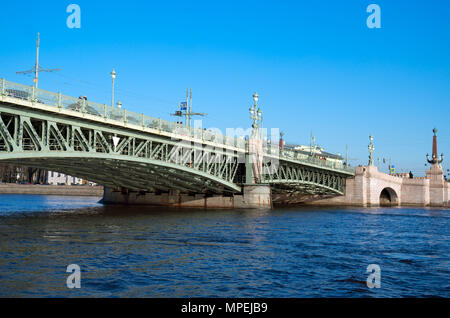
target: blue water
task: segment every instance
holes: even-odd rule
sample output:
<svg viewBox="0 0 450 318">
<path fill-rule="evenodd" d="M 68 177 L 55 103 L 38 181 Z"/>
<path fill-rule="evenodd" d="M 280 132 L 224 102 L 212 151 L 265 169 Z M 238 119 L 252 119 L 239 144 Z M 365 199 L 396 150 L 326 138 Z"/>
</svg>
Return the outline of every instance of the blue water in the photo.
<svg viewBox="0 0 450 318">
<path fill-rule="evenodd" d="M 283 208 L 267 211 L 196 210 L 138 207 L 105 207 L 98 203 L 97 198 L 15 195 L 0 195 L 0 296 L 39 297 L 401 297 L 450 296 L 450 210 L 413 208 Z M 378 264 L 381 269 L 381 289 L 369 289 L 366 284 L 367 276 L 366 269 L 369 264 Z M 78 264 L 81 269 L 81 289 L 68 289 L 66 267 L 70 264 Z"/>
</svg>

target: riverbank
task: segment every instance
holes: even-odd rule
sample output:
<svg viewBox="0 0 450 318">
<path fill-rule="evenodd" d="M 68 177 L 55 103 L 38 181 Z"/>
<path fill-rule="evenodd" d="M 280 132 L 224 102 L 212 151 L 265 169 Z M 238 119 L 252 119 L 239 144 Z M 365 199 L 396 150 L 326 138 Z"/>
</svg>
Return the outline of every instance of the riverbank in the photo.
<svg viewBox="0 0 450 318">
<path fill-rule="evenodd" d="M 0 194 L 24 194 L 47 195 L 74 196 L 88 196 L 103 197 L 103 186 L 77 186 L 59 185 L 61 186 L 53 185 L 49 185 L 9 184 L 4 184 L 0 184 Z"/>
</svg>

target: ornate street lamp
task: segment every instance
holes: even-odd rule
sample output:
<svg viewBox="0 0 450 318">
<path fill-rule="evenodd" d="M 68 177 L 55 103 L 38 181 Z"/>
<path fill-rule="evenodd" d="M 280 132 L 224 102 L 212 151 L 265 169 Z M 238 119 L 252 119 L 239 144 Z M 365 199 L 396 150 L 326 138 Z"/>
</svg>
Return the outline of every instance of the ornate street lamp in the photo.
<svg viewBox="0 0 450 318">
<path fill-rule="evenodd" d="M 252 127 L 253 129 L 253 133 L 255 136 L 258 128 L 258 121 L 259 123 L 262 119 L 262 112 L 260 108 L 258 108 L 258 104 L 259 96 L 256 92 L 253 94 L 253 98 L 254 104 L 250 108 L 249 107 L 250 117 L 253 121 Z"/>
<path fill-rule="evenodd" d="M 253 95 L 253 98 L 255 107 L 256 107 L 259 99 L 259 96 L 256 91 Z"/>
<path fill-rule="evenodd" d="M 252 121 L 253 119 L 253 123 L 252 127 L 254 128 L 257 128 L 257 122 L 258 118 L 257 109 L 257 105 L 259 98 L 258 94 L 255 92 L 253 95 L 253 97 L 254 105 L 250 107 L 250 114 Z"/>
<path fill-rule="evenodd" d="M 369 153 L 369 166 L 373 166 L 374 164 L 373 155 L 373 151 L 374 153 L 375 148 L 373 144 L 373 137 L 371 134 L 369 137 L 369 143 L 368 147 Z"/>
</svg>

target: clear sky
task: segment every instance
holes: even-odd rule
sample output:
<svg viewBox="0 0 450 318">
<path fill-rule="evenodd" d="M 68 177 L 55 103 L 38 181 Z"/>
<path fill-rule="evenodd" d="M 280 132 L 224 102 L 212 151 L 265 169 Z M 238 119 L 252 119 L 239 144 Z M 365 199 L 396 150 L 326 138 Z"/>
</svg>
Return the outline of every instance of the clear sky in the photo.
<svg viewBox="0 0 450 318">
<path fill-rule="evenodd" d="M 193 110 L 207 113 L 203 127 L 247 127 L 251 124 L 248 111 L 254 90 L 259 92 L 265 127 L 281 128 L 288 143 L 309 144 L 310 131 L 315 135 L 317 143 L 328 151 L 343 154 L 348 143 L 352 164 L 367 163 L 368 134 L 374 134 L 375 158 L 389 158 L 399 171 L 412 171 L 417 175 L 424 174 L 425 153 L 431 153 L 432 129 L 438 127 L 438 150 L 448 155 L 443 166 L 450 169 L 450 1 L 377 0 L 305 1 L 150 1 L 4 1 L 0 7 L 0 78 L 32 85 L 32 76 L 16 75 L 15 72 L 29 69 L 34 65 L 36 32 L 41 32 L 41 65 L 45 68 L 62 68 L 60 72 L 40 74 L 40 88 L 75 96 L 86 95 L 91 100 L 108 104 L 111 98 L 111 68 L 117 69 L 116 94 L 126 109 L 168 119 L 184 96 L 187 86 L 193 89 Z M 368 29 L 366 6 L 376 2 L 381 8 L 381 29 Z M 73 2 L 81 7 L 81 29 L 68 29 L 66 7 Z"/>
</svg>

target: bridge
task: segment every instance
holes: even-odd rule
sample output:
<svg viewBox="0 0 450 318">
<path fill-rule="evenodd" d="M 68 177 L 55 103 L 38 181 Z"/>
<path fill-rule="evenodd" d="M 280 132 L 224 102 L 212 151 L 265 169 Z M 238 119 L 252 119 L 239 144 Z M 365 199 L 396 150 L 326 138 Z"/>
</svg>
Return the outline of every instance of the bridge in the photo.
<svg viewBox="0 0 450 318">
<path fill-rule="evenodd" d="M 133 112 L 123 108 L 114 107 L 0 79 L 0 163 L 42 168 L 89 180 L 106 186 L 108 201 L 120 201 L 119 196 L 128 196 L 134 192 L 134 198 L 141 197 L 154 198 L 166 194 L 169 202 L 174 195 L 197 198 L 218 197 L 222 200 L 242 196 L 241 204 L 231 204 L 235 206 L 271 206 L 270 193 L 325 195 L 330 196 L 341 196 L 345 194 L 346 178 L 354 176 L 354 171 L 339 162 L 333 163 L 309 156 L 302 156 L 296 151 L 280 149 L 279 145 L 264 143 L 256 131 L 247 140 L 240 136 L 227 136 L 215 131 L 192 127 Z M 260 199 L 266 192 L 266 198 Z"/>
</svg>

